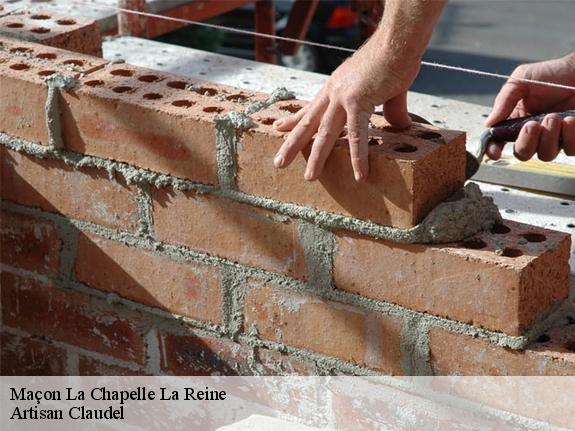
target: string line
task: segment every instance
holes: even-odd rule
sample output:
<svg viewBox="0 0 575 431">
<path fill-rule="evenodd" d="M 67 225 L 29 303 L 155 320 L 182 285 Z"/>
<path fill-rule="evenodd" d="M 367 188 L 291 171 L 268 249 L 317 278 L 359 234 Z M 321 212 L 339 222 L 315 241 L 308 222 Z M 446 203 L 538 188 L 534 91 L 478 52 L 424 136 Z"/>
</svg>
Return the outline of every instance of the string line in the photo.
<svg viewBox="0 0 575 431">
<path fill-rule="evenodd" d="M 215 24 L 162 15 L 146 12 L 122 8 L 115 6 L 96 3 L 87 3 L 83 1 L 75 0 L 71 2 L 85 6 L 90 6 L 96 8 L 112 10 L 119 12 L 142 16 L 150 18 L 162 19 L 189 25 L 194 25 L 219 30 L 258 37 L 263 37 L 272 39 L 339 51 L 353 53 L 357 51 L 357 49 L 342 47 L 333 45 L 270 34 L 237 28 L 233 28 Z M 575 86 L 524 78 L 513 77 L 509 75 L 452 65 L 426 61 L 422 61 L 421 65 L 434 68 L 454 71 L 505 80 L 511 79 L 515 81 L 546 86 L 556 88 L 575 91 Z"/>
</svg>

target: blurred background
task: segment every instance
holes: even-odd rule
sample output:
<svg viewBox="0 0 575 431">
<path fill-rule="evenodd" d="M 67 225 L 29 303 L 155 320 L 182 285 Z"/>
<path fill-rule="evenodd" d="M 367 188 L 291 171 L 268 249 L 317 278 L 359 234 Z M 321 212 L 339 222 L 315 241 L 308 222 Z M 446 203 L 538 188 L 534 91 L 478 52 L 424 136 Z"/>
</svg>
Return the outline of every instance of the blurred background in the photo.
<svg viewBox="0 0 575 431">
<path fill-rule="evenodd" d="M 510 74 L 517 65 L 561 56 L 575 49 L 575 0 L 450 0 L 444 11 L 423 60 L 506 74 Z M 356 49 L 362 43 L 358 22 L 371 18 L 358 12 L 352 0 L 320 0 L 306 38 L 311 41 Z M 423 67 L 411 90 L 490 106 L 502 83 L 500 80 L 461 73 Z M 254 42 L 253 37 L 215 30 L 191 26 L 156 38 L 162 41 L 249 59 L 254 59 Z M 287 66 L 320 73 L 329 74 L 347 57 L 346 53 L 328 49 L 303 46 L 295 56 L 280 56 L 280 63 Z M 230 27 L 254 30 L 254 5 L 246 6 L 208 21 Z M 276 0 L 276 25 L 279 33 L 285 27 L 293 0 Z"/>
</svg>

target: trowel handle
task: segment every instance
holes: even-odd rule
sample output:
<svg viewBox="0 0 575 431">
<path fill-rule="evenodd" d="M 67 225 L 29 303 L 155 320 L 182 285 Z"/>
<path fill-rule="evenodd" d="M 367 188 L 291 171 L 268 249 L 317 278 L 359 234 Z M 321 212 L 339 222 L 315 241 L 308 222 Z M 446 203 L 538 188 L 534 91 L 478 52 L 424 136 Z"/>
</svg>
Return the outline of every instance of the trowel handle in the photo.
<svg viewBox="0 0 575 431">
<path fill-rule="evenodd" d="M 514 142 L 519 135 L 519 133 L 525 123 L 531 121 L 535 121 L 541 123 L 548 113 L 538 115 L 521 117 L 502 121 L 489 128 L 489 136 L 491 140 L 502 142 Z M 575 116 L 575 110 L 570 110 L 568 111 L 558 112 L 552 113 L 561 118 L 565 118 L 569 116 Z"/>
</svg>

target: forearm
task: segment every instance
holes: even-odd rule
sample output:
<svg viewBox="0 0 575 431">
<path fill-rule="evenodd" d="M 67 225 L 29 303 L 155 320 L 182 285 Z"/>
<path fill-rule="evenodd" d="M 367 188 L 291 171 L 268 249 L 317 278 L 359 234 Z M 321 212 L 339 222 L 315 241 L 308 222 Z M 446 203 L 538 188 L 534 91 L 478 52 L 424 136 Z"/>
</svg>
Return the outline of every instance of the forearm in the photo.
<svg viewBox="0 0 575 431">
<path fill-rule="evenodd" d="M 383 55 L 387 64 L 398 67 L 407 61 L 420 61 L 428 44 L 435 26 L 447 1 L 443 0 L 386 0 L 384 14 L 378 28 L 367 44 L 366 48 L 379 57 Z"/>
</svg>

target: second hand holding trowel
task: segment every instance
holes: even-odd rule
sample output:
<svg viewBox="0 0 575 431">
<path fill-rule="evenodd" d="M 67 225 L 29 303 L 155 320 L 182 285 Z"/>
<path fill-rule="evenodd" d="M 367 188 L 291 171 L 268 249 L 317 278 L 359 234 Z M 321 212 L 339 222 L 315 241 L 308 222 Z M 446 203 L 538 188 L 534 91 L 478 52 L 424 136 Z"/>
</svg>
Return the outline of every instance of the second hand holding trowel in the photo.
<svg viewBox="0 0 575 431">
<path fill-rule="evenodd" d="M 575 166 L 556 163 L 549 163 L 533 160 L 521 162 L 511 157 L 504 157 L 499 160 L 482 163 L 488 144 L 493 141 L 502 142 L 513 142 L 517 139 L 522 128 L 528 121 L 535 121 L 541 123 L 548 113 L 538 115 L 521 117 L 502 121 L 487 129 L 481 134 L 479 148 L 474 157 L 475 162 L 468 156 L 467 160 L 466 175 L 468 179 L 472 177 L 480 181 L 567 195 L 575 197 Z M 575 110 L 552 113 L 561 119 L 570 116 L 575 116 Z"/>
</svg>

